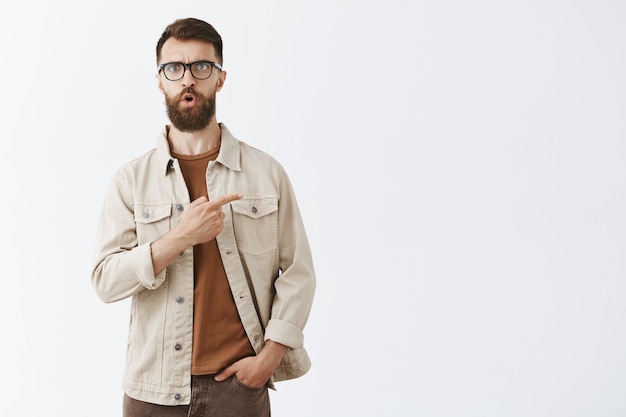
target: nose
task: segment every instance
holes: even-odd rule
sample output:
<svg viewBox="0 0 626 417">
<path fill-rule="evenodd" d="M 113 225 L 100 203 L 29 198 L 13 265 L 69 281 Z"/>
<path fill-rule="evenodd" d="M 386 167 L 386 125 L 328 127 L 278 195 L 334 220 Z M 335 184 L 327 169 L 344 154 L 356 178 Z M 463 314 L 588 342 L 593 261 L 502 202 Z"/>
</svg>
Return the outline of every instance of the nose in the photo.
<svg viewBox="0 0 626 417">
<path fill-rule="evenodd" d="M 194 86 L 195 84 L 195 78 L 192 76 L 191 69 L 187 67 L 181 80 L 183 84 L 183 86 L 187 87 Z"/>
</svg>

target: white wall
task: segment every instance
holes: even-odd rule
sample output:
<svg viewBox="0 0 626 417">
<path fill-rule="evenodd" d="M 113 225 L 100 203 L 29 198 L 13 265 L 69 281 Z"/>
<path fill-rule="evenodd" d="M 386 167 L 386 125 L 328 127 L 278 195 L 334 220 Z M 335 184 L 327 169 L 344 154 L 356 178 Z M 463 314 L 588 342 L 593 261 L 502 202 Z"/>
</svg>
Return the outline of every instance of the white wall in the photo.
<svg viewBox="0 0 626 417">
<path fill-rule="evenodd" d="M 218 96 L 218 117 L 240 138 L 271 153 L 285 165 L 296 189 L 314 252 L 319 283 L 306 341 L 315 366 L 305 378 L 280 384 L 272 397 L 274 416 L 597 417 L 626 416 L 626 259 L 626 163 L 626 54 L 626 2 L 606 0 L 478 1 L 446 0 L 206 2 L 56 1 L 4 1 L 0 7 L 1 144 L 2 298 L 0 305 L 0 416 L 18 415 L 121 416 L 121 382 L 129 303 L 101 304 L 89 283 L 94 233 L 104 192 L 115 169 L 153 147 L 155 136 L 166 121 L 162 97 L 156 88 L 154 46 L 163 28 L 177 17 L 196 16 L 212 22 L 224 37 L 227 85 Z"/>
</svg>

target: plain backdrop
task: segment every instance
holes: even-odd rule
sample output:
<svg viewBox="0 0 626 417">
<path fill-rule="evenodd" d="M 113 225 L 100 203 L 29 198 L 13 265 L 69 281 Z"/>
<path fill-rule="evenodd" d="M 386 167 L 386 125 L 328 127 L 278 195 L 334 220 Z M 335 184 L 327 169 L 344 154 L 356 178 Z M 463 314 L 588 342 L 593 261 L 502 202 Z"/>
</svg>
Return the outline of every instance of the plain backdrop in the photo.
<svg viewBox="0 0 626 417">
<path fill-rule="evenodd" d="M 0 416 L 121 416 L 121 387 L 130 302 L 105 305 L 95 296 L 90 281 L 95 231 L 104 193 L 116 168 L 154 148 L 156 136 L 167 120 L 156 82 L 155 44 L 165 26 L 177 18 L 193 16 L 212 22 L 223 37 L 227 85 L 218 95 L 218 117 L 238 138 L 275 156 L 284 166 L 293 182 L 314 253 L 319 288 L 304 340 L 314 363 L 311 372 L 297 380 L 280 383 L 271 395 L 274 417 L 420 416 L 429 417 L 617 417 L 626 415 L 626 163 L 626 2 L 619 0 L 456 0 L 148 1 L 3 0 L 0 6 L 0 183 L 1 187 Z"/>
</svg>

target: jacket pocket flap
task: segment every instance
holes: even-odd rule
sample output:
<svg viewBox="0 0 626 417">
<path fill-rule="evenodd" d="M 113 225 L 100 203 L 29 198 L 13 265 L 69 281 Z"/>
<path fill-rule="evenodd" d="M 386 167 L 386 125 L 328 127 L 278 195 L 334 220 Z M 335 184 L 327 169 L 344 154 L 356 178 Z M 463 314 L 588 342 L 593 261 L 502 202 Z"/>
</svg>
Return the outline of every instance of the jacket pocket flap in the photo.
<svg viewBox="0 0 626 417">
<path fill-rule="evenodd" d="M 264 198 L 254 198 L 238 200 L 231 202 L 233 211 L 239 214 L 255 219 L 263 217 L 278 210 L 278 199 L 275 197 L 266 197 Z"/>
<path fill-rule="evenodd" d="M 135 223 L 142 223 L 146 224 L 155 222 L 170 216 L 171 215 L 172 205 L 170 204 L 146 205 L 142 204 L 136 204 L 134 212 L 135 218 Z"/>
</svg>

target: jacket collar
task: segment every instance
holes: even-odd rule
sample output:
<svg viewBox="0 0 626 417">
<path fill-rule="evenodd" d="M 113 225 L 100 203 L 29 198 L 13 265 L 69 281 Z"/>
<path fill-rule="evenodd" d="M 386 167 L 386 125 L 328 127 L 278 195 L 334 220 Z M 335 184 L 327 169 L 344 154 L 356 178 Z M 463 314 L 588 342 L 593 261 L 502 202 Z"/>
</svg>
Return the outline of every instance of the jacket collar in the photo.
<svg viewBox="0 0 626 417">
<path fill-rule="evenodd" d="M 221 141 L 220 150 L 218 155 L 216 161 L 228 168 L 234 171 L 241 171 L 240 160 L 240 155 L 241 151 L 240 147 L 240 143 L 223 123 L 220 123 L 221 131 Z"/>
<path fill-rule="evenodd" d="M 215 161 L 234 171 L 241 171 L 240 160 L 240 143 L 223 123 L 220 123 L 221 133 L 221 140 L 220 151 Z M 169 127 L 166 125 L 159 134 L 157 141 L 156 152 L 166 174 L 170 171 L 174 164 L 175 159 L 171 154 L 169 144 L 167 138 Z"/>
</svg>

